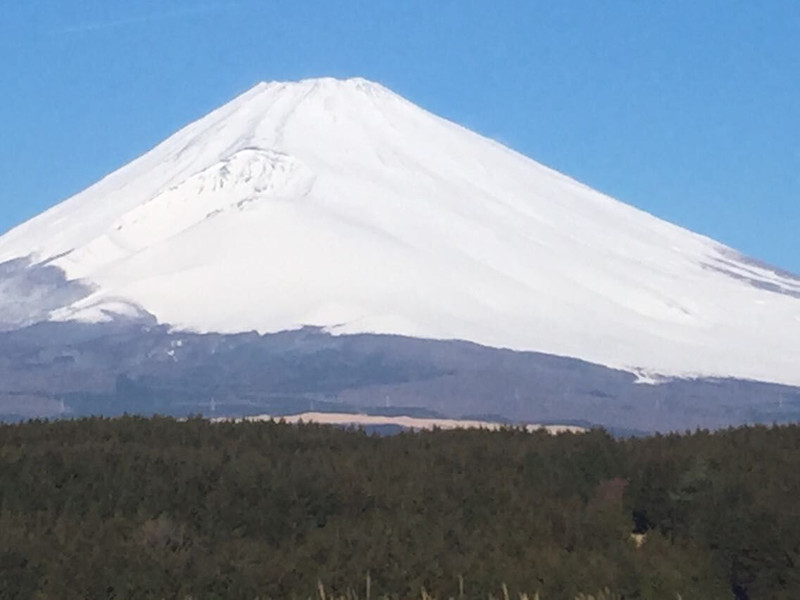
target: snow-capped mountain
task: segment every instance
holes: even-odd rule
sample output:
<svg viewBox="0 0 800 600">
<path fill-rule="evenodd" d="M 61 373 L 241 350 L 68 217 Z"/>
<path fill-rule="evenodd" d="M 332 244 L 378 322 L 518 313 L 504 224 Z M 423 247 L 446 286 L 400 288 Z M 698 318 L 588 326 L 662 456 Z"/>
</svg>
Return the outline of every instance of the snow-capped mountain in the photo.
<svg viewBox="0 0 800 600">
<path fill-rule="evenodd" d="M 495 142 L 423 110 L 381 86 L 361 79 L 318 79 L 289 83 L 263 83 L 179 131 L 149 152 L 80 193 L 0 237 L 0 259 L 9 274 L 0 283 L 0 313 L 16 315 L 5 321 L 24 324 L 39 320 L 97 321 L 146 314 L 178 330 L 230 333 L 256 330 L 264 334 L 315 325 L 335 334 L 373 333 L 471 341 L 486 346 L 560 355 L 641 374 L 642 381 L 661 376 L 732 377 L 800 386 L 800 279 L 745 258 L 729 248 L 612 199 Z M 59 295 L 52 274 L 62 273 L 69 292 Z"/>
</svg>

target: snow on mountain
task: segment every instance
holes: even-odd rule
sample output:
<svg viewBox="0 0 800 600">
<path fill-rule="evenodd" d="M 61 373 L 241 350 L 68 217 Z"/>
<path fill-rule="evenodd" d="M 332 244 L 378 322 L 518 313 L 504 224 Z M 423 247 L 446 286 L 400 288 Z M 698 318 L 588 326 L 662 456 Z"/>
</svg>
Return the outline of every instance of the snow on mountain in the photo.
<svg viewBox="0 0 800 600">
<path fill-rule="evenodd" d="M 614 200 L 509 149 L 425 111 L 379 85 L 360 79 L 318 79 L 289 83 L 263 83 L 183 129 L 146 154 L 82 192 L 0 237 L 0 262 L 21 259 L 62 269 L 69 280 L 80 281 L 91 293 L 51 311 L 50 319 L 102 320 L 113 314 L 142 310 L 179 329 L 225 332 L 251 331 L 274 332 L 313 324 L 335 333 L 374 332 L 440 339 L 464 339 L 491 346 L 569 356 L 640 373 L 643 381 L 662 376 L 727 376 L 800 385 L 800 279 L 746 259 L 728 248 Z"/>
</svg>

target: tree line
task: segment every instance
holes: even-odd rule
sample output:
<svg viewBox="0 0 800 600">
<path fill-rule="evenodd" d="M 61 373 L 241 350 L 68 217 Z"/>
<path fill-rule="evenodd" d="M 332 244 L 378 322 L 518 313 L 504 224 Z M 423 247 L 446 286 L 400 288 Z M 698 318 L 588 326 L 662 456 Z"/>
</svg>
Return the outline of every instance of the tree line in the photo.
<svg viewBox="0 0 800 600">
<path fill-rule="evenodd" d="M 758 427 L 619 440 L 601 430 L 556 436 L 510 428 L 496 432 L 476 430 L 408 432 L 381 438 L 357 429 L 266 422 L 214 423 L 199 419 L 125 417 L 0 425 L 0 598 L 319 598 L 321 581 L 328 594 L 365 598 L 364 580 L 369 580 L 371 598 L 419 598 L 422 590 L 436 598 L 483 598 L 535 593 L 542 599 L 571 599 L 601 590 L 621 599 L 797 599 L 800 585 L 800 426 Z"/>
</svg>

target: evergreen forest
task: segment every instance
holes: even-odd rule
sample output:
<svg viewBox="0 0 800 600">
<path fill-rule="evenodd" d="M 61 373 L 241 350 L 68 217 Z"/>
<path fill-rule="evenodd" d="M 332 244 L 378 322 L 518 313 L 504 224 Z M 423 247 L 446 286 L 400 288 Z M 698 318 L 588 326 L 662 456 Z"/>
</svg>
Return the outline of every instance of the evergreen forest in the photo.
<svg viewBox="0 0 800 600">
<path fill-rule="evenodd" d="M 407 432 L 381 437 L 362 430 L 268 422 L 219 422 L 126 416 L 0 425 L 0 599 L 276 599 L 537 598 L 541 599 L 800 599 L 800 426 L 750 427 L 618 440 L 600 429 L 581 434 L 528 433 L 518 429 Z"/>
</svg>

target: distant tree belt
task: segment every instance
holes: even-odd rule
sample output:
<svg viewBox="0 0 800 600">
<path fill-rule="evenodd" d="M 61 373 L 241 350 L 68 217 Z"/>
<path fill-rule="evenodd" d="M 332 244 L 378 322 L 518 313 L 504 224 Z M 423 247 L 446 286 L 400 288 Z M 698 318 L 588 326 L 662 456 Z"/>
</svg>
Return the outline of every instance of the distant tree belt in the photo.
<svg viewBox="0 0 800 600">
<path fill-rule="evenodd" d="M 605 589 L 607 599 L 792 599 L 800 598 L 800 427 L 752 428 L 617 441 L 600 429 L 587 434 L 554 436 L 511 429 L 495 432 L 472 430 L 405 433 L 385 438 L 327 426 L 266 423 L 218 423 L 125 417 L 0 425 L 0 598 L 274 598 L 366 598 L 366 580 L 371 598 L 420 598 L 423 590 L 435 598 L 532 597 L 570 599 Z"/>
</svg>

